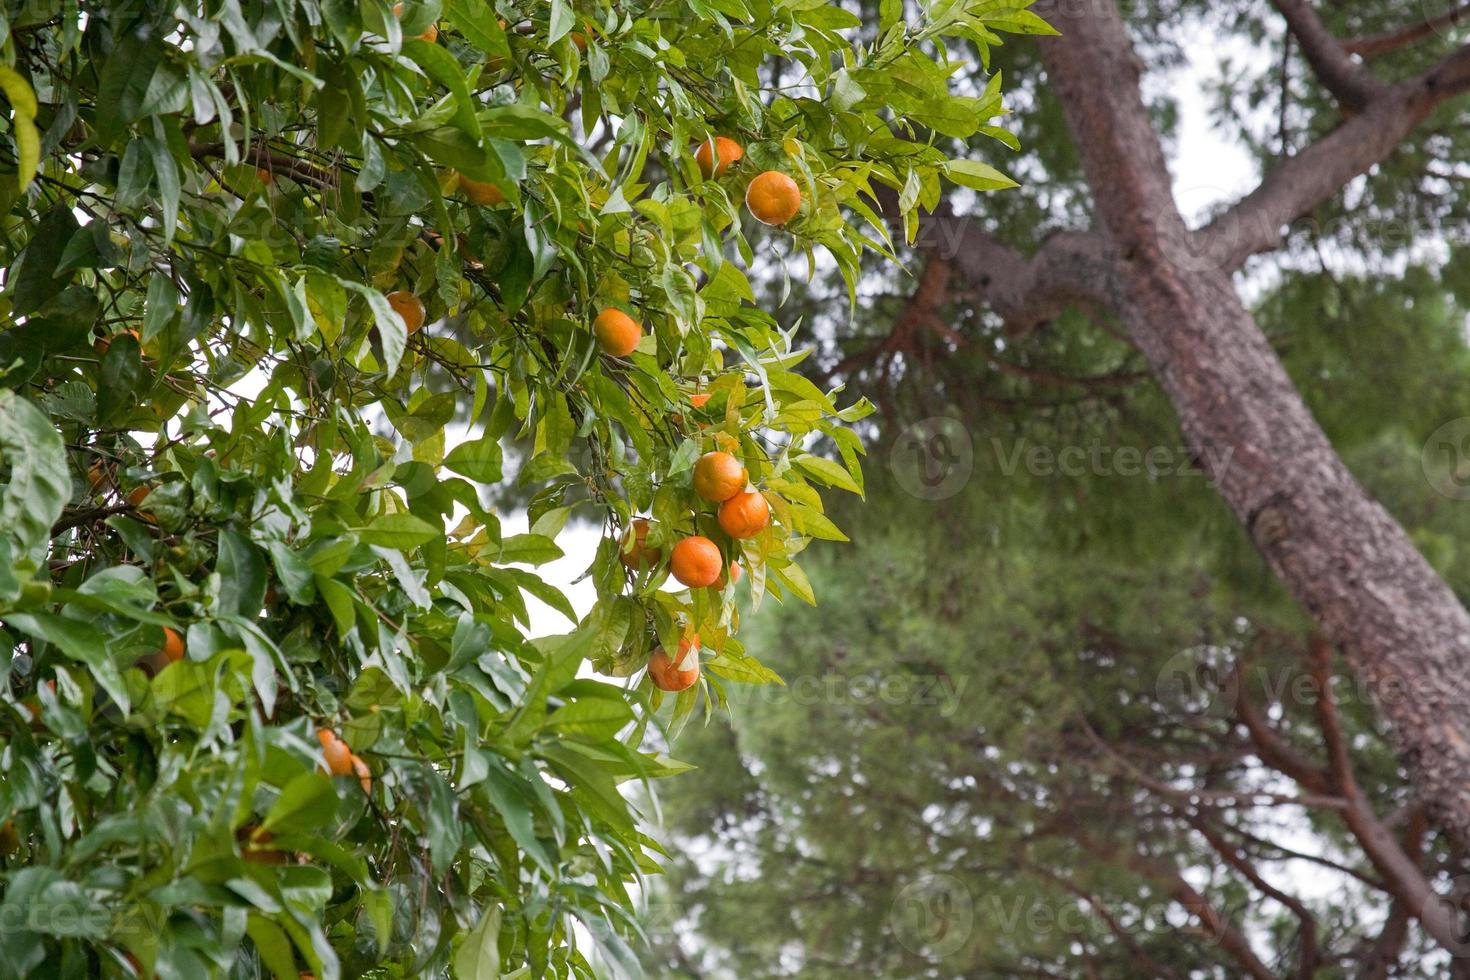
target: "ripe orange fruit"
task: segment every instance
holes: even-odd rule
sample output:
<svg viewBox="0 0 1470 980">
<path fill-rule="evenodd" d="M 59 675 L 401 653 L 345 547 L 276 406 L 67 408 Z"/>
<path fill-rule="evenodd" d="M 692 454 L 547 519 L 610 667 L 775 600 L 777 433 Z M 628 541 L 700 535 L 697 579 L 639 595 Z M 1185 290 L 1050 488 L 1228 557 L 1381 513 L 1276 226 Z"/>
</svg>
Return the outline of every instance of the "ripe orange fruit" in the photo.
<svg viewBox="0 0 1470 980">
<path fill-rule="evenodd" d="M 421 329 L 425 319 L 426 311 L 423 302 L 411 292 L 400 290 L 387 294 L 386 298 L 390 306 L 404 321 L 407 333 L 411 335 Z"/>
<path fill-rule="evenodd" d="M 372 773 L 365 761 L 355 754 L 351 754 L 350 761 L 353 773 L 358 777 L 360 785 L 365 793 L 371 794 L 372 780 Z"/>
<path fill-rule="evenodd" d="M 662 558 L 661 549 L 647 546 L 646 541 L 651 522 L 644 518 L 636 518 L 631 522 L 629 530 L 623 536 L 620 548 L 620 559 L 625 566 L 635 571 L 655 564 Z"/>
<path fill-rule="evenodd" d="M 156 517 L 152 512 L 141 509 L 142 502 L 151 494 L 152 486 L 143 484 L 136 487 L 127 494 L 127 499 L 134 509 L 137 518 L 150 524 L 156 523 Z"/>
<path fill-rule="evenodd" d="M 333 775 L 348 775 L 353 772 L 352 753 L 349 746 L 337 737 L 331 729 L 319 729 L 317 735 L 322 745 L 329 772 Z"/>
<path fill-rule="evenodd" d="M 100 355 L 104 353 L 108 350 L 113 339 L 117 336 L 125 334 L 130 335 L 141 343 L 141 338 L 137 329 L 133 328 L 126 328 L 111 335 L 100 337 L 93 343 L 94 351 Z"/>
<path fill-rule="evenodd" d="M 671 568 L 673 576 L 683 585 L 693 588 L 702 588 L 715 584 L 721 572 L 723 562 L 718 548 L 712 540 L 702 536 L 690 536 L 678 542 L 671 553 Z"/>
<path fill-rule="evenodd" d="M 745 198 L 747 207 L 756 218 L 766 224 L 777 226 L 785 224 L 798 212 L 801 202 L 801 195 L 797 184 L 791 177 L 778 171 L 766 171 L 757 176 L 748 187 Z"/>
<path fill-rule="evenodd" d="M 744 155 L 743 147 L 735 140 L 724 137 L 716 137 L 712 140 L 706 140 L 700 143 L 694 153 L 695 159 L 705 179 L 722 176 L 730 166 L 742 159 Z"/>
<path fill-rule="evenodd" d="M 486 181 L 478 181 L 467 177 L 461 174 L 458 178 L 458 186 L 467 198 L 476 205 L 491 207 L 501 204 L 506 200 L 502 191 L 493 183 Z"/>
<path fill-rule="evenodd" d="M 707 500 L 719 503 L 729 499 L 744 489 L 748 478 L 748 472 L 730 452 L 713 451 L 703 454 L 695 465 L 693 473 L 693 486 L 697 493 Z"/>
<path fill-rule="evenodd" d="M 419 35 L 419 39 L 423 40 L 429 43 L 436 43 L 439 31 L 436 23 L 432 23 L 426 31 Z"/>
<path fill-rule="evenodd" d="M 716 583 L 716 588 L 723 590 L 731 584 L 738 584 L 739 581 L 743 574 L 741 566 L 738 562 L 730 561 L 728 568 L 728 573 L 722 572 Z"/>
<path fill-rule="evenodd" d="M 264 168 L 256 168 L 256 177 L 264 184 L 269 186 L 273 184 L 275 179 L 272 171 Z"/>
<path fill-rule="evenodd" d="M 680 641 L 678 659 L 671 658 L 662 646 L 655 648 L 648 662 L 648 674 L 654 685 L 660 689 L 669 692 L 679 692 L 687 689 L 698 681 L 700 674 L 697 652 L 693 657 L 687 657 L 691 647 L 697 648 L 699 643 L 698 635 Z M 681 668 L 686 662 L 689 666 Z"/>
<path fill-rule="evenodd" d="M 185 643 L 178 632 L 169 627 L 163 627 L 164 642 L 160 652 L 169 663 L 174 663 L 183 659 L 185 654 Z"/>
<path fill-rule="evenodd" d="M 710 401 L 711 393 L 696 393 L 690 396 L 690 401 L 693 407 L 697 409 L 701 408 Z"/>
<path fill-rule="evenodd" d="M 769 524 L 770 516 L 769 504 L 761 493 L 754 491 L 738 494 L 724 502 L 719 509 L 718 524 L 730 537 L 738 539 L 747 539 L 755 536 Z"/>
<path fill-rule="evenodd" d="M 88 470 L 88 481 L 90 490 L 93 495 L 106 492 L 111 482 L 110 475 L 102 460 L 98 459 L 93 462 Z"/>
<path fill-rule="evenodd" d="M 611 356 L 620 357 L 626 356 L 636 349 L 642 337 L 642 328 L 638 322 L 622 311 L 614 308 L 608 308 L 600 311 L 593 323 L 593 330 L 597 341 L 603 352 Z"/>
</svg>

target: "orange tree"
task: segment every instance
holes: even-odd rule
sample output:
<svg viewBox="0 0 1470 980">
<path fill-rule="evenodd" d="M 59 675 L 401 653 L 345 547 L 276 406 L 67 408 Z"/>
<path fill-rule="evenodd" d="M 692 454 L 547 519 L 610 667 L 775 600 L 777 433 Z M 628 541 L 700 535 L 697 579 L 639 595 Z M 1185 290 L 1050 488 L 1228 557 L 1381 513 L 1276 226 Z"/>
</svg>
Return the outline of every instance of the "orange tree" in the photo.
<svg viewBox="0 0 1470 980">
<path fill-rule="evenodd" d="M 736 639 L 736 572 L 755 595 L 814 597 L 794 558 L 811 538 L 839 539 L 816 487 L 861 491 L 856 404 L 844 408 L 793 370 L 803 355 L 752 300 L 751 264 L 828 256 L 853 283 L 864 252 L 892 253 L 873 189 L 891 187 L 910 227 L 946 178 L 983 191 L 1010 183 L 981 162 L 947 160 L 932 138 L 973 134 L 1002 112 L 997 88 L 958 94 L 948 84 L 957 40 L 988 50 L 1000 31 L 1046 30 L 1020 3 L 933 3 L 919 22 L 888 0 L 875 26 L 820 0 L 568 3 L 281 0 L 272 4 L 30 1 L 6 3 L 0 82 L 8 108 L 0 150 L 5 329 L 0 332 L 0 630 L 6 651 L 0 719 L 0 975 L 590 976 L 587 945 L 630 965 L 635 881 L 657 868 L 657 849 L 618 787 L 679 771 L 644 735 L 722 696 L 722 683 L 775 679 Z M 573 616 L 566 597 L 527 568 L 558 557 L 557 534 L 573 515 L 607 529 L 590 567 L 598 603 L 565 637 L 528 639 L 528 596 Z M 529 530 L 505 534 L 485 495 L 503 481 L 503 447 L 514 447 Z M 695 493 L 695 462 L 713 450 L 731 454 L 714 496 Z M 656 673 L 679 693 L 670 711 L 644 669 L 655 647 L 681 651 Z M 697 587 L 670 582 L 669 555 L 684 545 Z"/>
</svg>

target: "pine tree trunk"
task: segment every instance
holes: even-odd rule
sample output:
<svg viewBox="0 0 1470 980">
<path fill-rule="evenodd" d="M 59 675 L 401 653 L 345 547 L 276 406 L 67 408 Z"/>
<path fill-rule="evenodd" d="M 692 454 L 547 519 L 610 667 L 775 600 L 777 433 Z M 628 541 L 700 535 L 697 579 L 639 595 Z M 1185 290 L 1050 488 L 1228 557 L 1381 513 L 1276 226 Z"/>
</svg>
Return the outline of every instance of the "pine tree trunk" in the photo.
<svg viewBox="0 0 1470 980">
<path fill-rule="evenodd" d="M 1037 7 L 1064 35 L 1041 43 L 1045 64 L 1076 140 L 1093 193 L 1096 216 L 1113 255 L 1122 318 L 1177 412 L 1184 435 L 1274 571 L 1332 642 L 1344 651 L 1391 728 L 1393 740 L 1433 818 L 1463 845 L 1470 845 L 1470 614 L 1415 548 L 1402 528 L 1353 478 L 1308 410 L 1234 286 L 1231 271 L 1199 252 L 1176 207 L 1160 142 L 1139 93 L 1139 70 L 1124 26 L 1111 0 L 1060 1 Z"/>
</svg>

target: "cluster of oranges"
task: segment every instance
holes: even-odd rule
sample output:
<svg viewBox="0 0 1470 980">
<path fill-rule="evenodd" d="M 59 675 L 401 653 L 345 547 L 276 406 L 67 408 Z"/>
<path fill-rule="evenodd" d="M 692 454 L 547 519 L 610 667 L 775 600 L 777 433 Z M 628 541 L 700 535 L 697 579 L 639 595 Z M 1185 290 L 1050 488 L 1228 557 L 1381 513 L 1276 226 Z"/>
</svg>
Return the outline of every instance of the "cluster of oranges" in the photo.
<svg viewBox="0 0 1470 980">
<path fill-rule="evenodd" d="M 747 208 L 759 221 L 772 226 L 783 226 L 799 212 L 802 198 L 799 187 L 791 177 L 779 171 L 765 171 L 755 177 L 747 187 L 745 201 Z M 612 357 L 626 357 L 638 347 L 644 333 L 642 324 L 621 309 L 606 307 L 596 315 L 592 328 L 596 342 L 603 353 Z M 744 157 L 743 147 L 735 140 L 721 136 L 700 143 L 693 155 L 706 180 L 723 176 L 730 167 Z M 495 207 L 507 201 L 503 191 L 492 182 L 476 180 L 454 171 L 450 176 L 452 184 L 472 203 L 485 207 Z M 410 291 L 400 290 L 387 294 L 388 305 L 404 320 L 407 333 L 412 335 L 422 328 L 426 317 L 426 309 L 421 299 Z"/>
<path fill-rule="evenodd" d="M 695 464 L 692 483 L 698 496 L 718 505 L 717 522 L 722 531 L 734 541 L 754 538 L 770 524 L 770 506 L 761 491 L 748 489 L 749 471 L 730 453 L 718 450 L 705 453 Z M 742 570 L 737 562 L 731 562 L 727 572 L 720 547 L 707 536 L 693 534 L 679 539 L 669 554 L 669 569 L 675 579 L 688 588 L 724 588 L 738 581 Z M 685 690 L 699 679 L 697 634 L 682 640 L 677 661 L 661 647 L 656 649 L 649 662 L 649 676 L 659 689 L 673 692 Z M 642 570 L 655 566 L 663 557 L 661 550 L 646 543 L 651 524 L 648 518 L 634 518 L 622 541 L 621 560 L 629 569 Z"/>
<path fill-rule="evenodd" d="M 760 173 L 748 185 L 745 197 L 746 207 L 756 219 L 770 226 L 783 226 L 798 213 L 801 205 L 801 192 L 795 181 L 785 173 L 773 170 Z M 623 311 L 609 307 L 600 311 L 593 322 L 594 336 L 602 352 L 613 357 L 625 357 L 636 349 L 643 335 L 642 325 Z M 728 169 L 744 157 L 744 149 L 736 140 L 721 136 L 701 142 L 695 150 L 694 157 L 706 180 L 723 176 Z"/>
</svg>

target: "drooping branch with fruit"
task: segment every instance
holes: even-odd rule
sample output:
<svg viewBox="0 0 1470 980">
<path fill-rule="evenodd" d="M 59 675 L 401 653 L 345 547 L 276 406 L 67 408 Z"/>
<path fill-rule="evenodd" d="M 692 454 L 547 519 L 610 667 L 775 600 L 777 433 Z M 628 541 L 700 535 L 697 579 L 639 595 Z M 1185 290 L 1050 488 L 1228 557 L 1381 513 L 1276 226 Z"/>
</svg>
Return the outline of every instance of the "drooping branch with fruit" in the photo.
<svg viewBox="0 0 1470 980">
<path fill-rule="evenodd" d="M 619 784 L 677 774 L 682 766 L 645 743 L 664 692 L 676 692 L 675 725 L 726 682 L 776 679 L 738 644 L 734 586 L 743 571 L 754 596 L 814 598 L 795 558 L 813 538 L 838 539 L 817 487 L 862 492 L 856 421 L 866 413 L 794 372 L 804 353 L 756 301 L 748 269 L 782 270 L 794 252 L 835 264 L 855 287 L 864 255 L 892 256 L 876 188 L 897 190 L 910 227 L 946 178 L 982 191 L 1011 185 L 983 163 L 947 160 L 930 136 L 974 134 L 1002 113 L 998 80 L 984 92 L 951 92 L 946 38 L 999 44 L 997 32 L 1045 29 L 1022 5 L 936 5 L 915 24 L 886 2 L 876 29 L 837 7 L 804 3 L 330 2 L 68 5 L 7 3 L 0 86 L 10 107 L 0 157 L 7 326 L 0 334 L 0 632 L 9 653 L 0 708 L 0 907 L 28 909 L 22 928 L 0 932 L 0 975 L 66 964 L 91 975 L 592 976 L 589 950 L 626 967 L 637 932 L 632 884 L 657 869 L 657 848 Z M 527 568 L 562 556 L 555 539 L 572 519 L 607 528 L 589 570 L 598 601 L 580 618 L 563 592 Z M 530 639 L 532 599 L 574 620 L 568 635 Z M 490 499 L 525 507 L 527 531 L 506 533 Z"/>
</svg>

